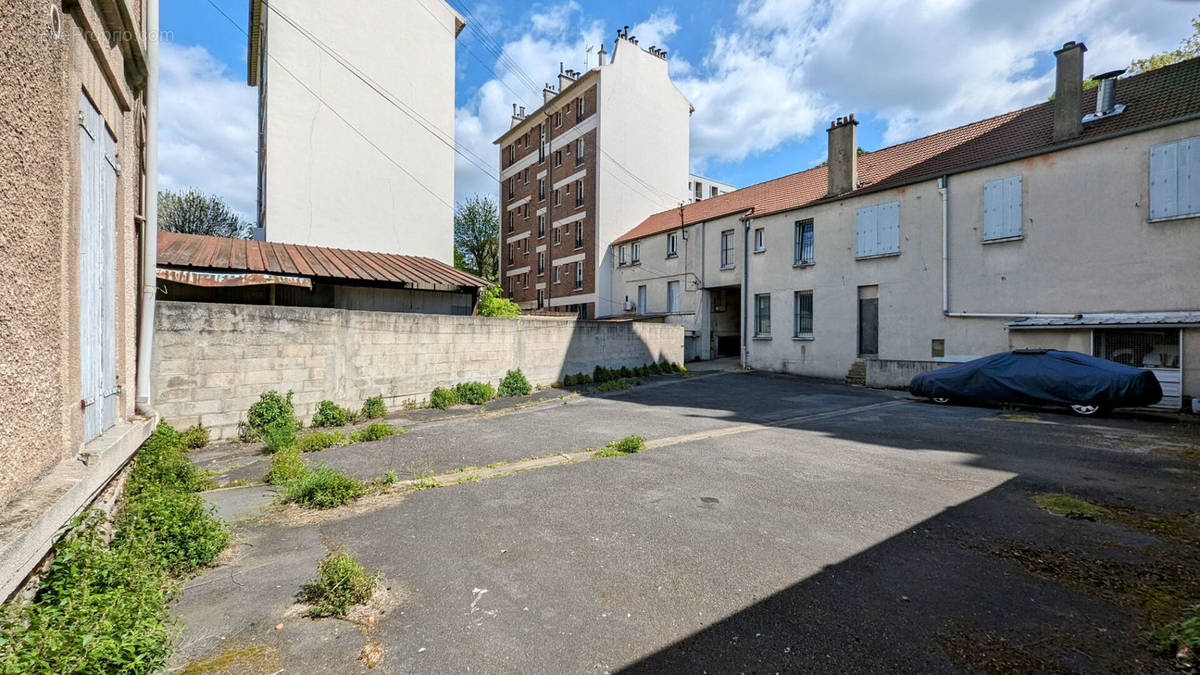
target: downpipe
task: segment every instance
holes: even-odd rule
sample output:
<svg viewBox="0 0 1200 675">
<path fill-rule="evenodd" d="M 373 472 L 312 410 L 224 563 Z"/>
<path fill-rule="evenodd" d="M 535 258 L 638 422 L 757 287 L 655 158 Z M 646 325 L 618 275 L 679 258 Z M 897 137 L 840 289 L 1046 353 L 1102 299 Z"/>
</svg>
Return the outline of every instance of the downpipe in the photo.
<svg viewBox="0 0 1200 675">
<path fill-rule="evenodd" d="M 747 217 L 743 219 L 743 237 L 742 296 L 742 354 L 741 365 L 743 369 L 748 369 L 749 346 L 750 342 L 749 329 L 750 296 L 748 266 L 749 257 L 748 252 L 749 233 L 753 219 Z"/>
<path fill-rule="evenodd" d="M 156 271 L 158 218 L 157 213 L 157 157 L 159 61 L 159 13 L 158 0 L 150 0 L 147 4 L 147 44 L 148 78 L 146 92 L 146 198 L 147 202 L 141 244 L 142 267 L 143 275 L 142 282 L 141 313 L 138 331 L 136 377 L 136 391 L 135 408 L 138 413 L 148 416 L 154 416 L 151 393 L 151 369 L 157 284 Z"/>
</svg>

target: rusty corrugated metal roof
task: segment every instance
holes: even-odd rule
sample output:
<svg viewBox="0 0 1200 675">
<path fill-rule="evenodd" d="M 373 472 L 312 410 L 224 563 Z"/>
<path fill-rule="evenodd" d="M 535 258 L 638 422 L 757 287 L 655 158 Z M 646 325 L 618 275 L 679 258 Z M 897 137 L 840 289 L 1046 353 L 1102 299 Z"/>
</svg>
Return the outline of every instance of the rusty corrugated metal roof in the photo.
<svg viewBox="0 0 1200 675">
<path fill-rule="evenodd" d="M 167 232 L 158 232 L 157 263 L 159 267 L 197 269 L 222 272 L 244 272 L 291 275 L 321 279 L 337 279 L 401 285 L 409 288 L 450 291 L 487 286 L 487 282 L 436 260 L 424 257 L 290 244 Z"/>
<path fill-rule="evenodd" d="M 986 164 L 1047 153 L 1062 148 L 1196 117 L 1200 112 L 1200 57 L 1118 80 L 1117 100 L 1128 105 L 1123 113 L 1086 124 L 1080 136 L 1060 142 L 1053 141 L 1053 104 L 1052 100 L 858 156 L 859 188 L 833 199 L 849 199 L 876 190 L 902 186 Z M 612 242 L 617 245 L 679 227 L 736 214 L 764 215 L 795 209 L 828 199 L 827 167 L 820 166 L 683 206 L 682 222 L 678 207 L 652 215 Z M 1096 89 L 1083 92 L 1082 113 L 1094 110 Z"/>
</svg>

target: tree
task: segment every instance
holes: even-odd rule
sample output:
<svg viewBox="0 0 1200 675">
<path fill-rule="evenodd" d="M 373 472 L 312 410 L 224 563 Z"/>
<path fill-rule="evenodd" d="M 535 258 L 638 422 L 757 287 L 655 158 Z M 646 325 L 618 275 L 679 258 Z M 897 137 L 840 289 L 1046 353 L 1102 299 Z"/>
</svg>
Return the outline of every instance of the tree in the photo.
<svg viewBox="0 0 1200 675">
<path fill-rule="evenodd" d="M 1182 40 L 1179 47 L 1174 50 L 1164 52 L 1140 59 L 1133 59 L 1126 74 L 1138 74 L 1159 68 L 1168 65 L 1200 56 L 1200 14 L 1191 21 L 1193 29 L 1193 34 Z"/>
<path fill-rule="evenodd" d="M 181 192 L 161 190 L 158 196 L 158 228 L 163 231 L 217 236 L 231 238 L 250 238 L 251 227 L 218 197 L 204 194 L 198 190 L 191 188 Z"/>
<path fill-rule="evenodd" d="M 477 306 L 477 315 L 485 317 L 493 317 L 512 318 L 520 316 L 521 312 L 519 307 L 516 303 L 509 299 L 501 297 L 501 288 L 497 285 L 493 285 L 484 291 L 484 293 Z"/>
<path fill-rule="evenodd" d="M 483 195 L 475 195 L 461 202 L 456 208 L 454 228 L 455 266 L 491 282 L 498 278 L 499 217 L 497 204 L 491 196 Z"/>
</svg>

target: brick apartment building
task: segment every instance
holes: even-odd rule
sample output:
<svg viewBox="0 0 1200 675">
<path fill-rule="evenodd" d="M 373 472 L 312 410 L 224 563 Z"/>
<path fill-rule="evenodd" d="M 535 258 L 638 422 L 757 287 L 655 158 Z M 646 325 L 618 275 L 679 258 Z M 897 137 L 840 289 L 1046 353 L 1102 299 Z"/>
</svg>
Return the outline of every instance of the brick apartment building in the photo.
<svg viewBox="0 0 1200 675">
<path fill-rule="evenodd" d="M 583 318 L 612 314 L 621 305 L 596 289 L 611 289 L 612 264 L 604 265 L 611 241 L 625 229 L 625 224 L 678 204 L 680 188 L 688 179 L 688 121 L 693 108 L 669 80 L 665 51 L 638 48 L 636 39 L 622 32 L 614 45 L 612 62 L 606 63 L 607 52 L 601 47 L 599 65 L 583 73 L 562 69 L 557 86 L 546 85 L 543 106 L 529 113 L 514 106 L 512 128 L 496 141 L 500 154 L 500 201 L 501 207 L 500 274 L 503 291 L 525 309 L 551 309 L 574 312 Z"/>
</svg>

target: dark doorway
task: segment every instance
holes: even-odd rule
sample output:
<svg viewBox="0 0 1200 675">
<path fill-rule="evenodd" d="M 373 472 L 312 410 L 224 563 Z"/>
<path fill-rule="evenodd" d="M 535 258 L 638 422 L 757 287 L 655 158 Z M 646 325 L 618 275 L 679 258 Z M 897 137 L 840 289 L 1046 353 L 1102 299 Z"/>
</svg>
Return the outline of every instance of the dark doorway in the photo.
<svg viewBox="0 0 1200 675">
<path fill-rule="evenodd" d="M 859 347 L 858 351 L 860 356 L 871 356 L 878 355 L 878 297 L 865 298 L 860 297 L 858 303 L 859 326 L 858 341 Z"/>
</svg>

